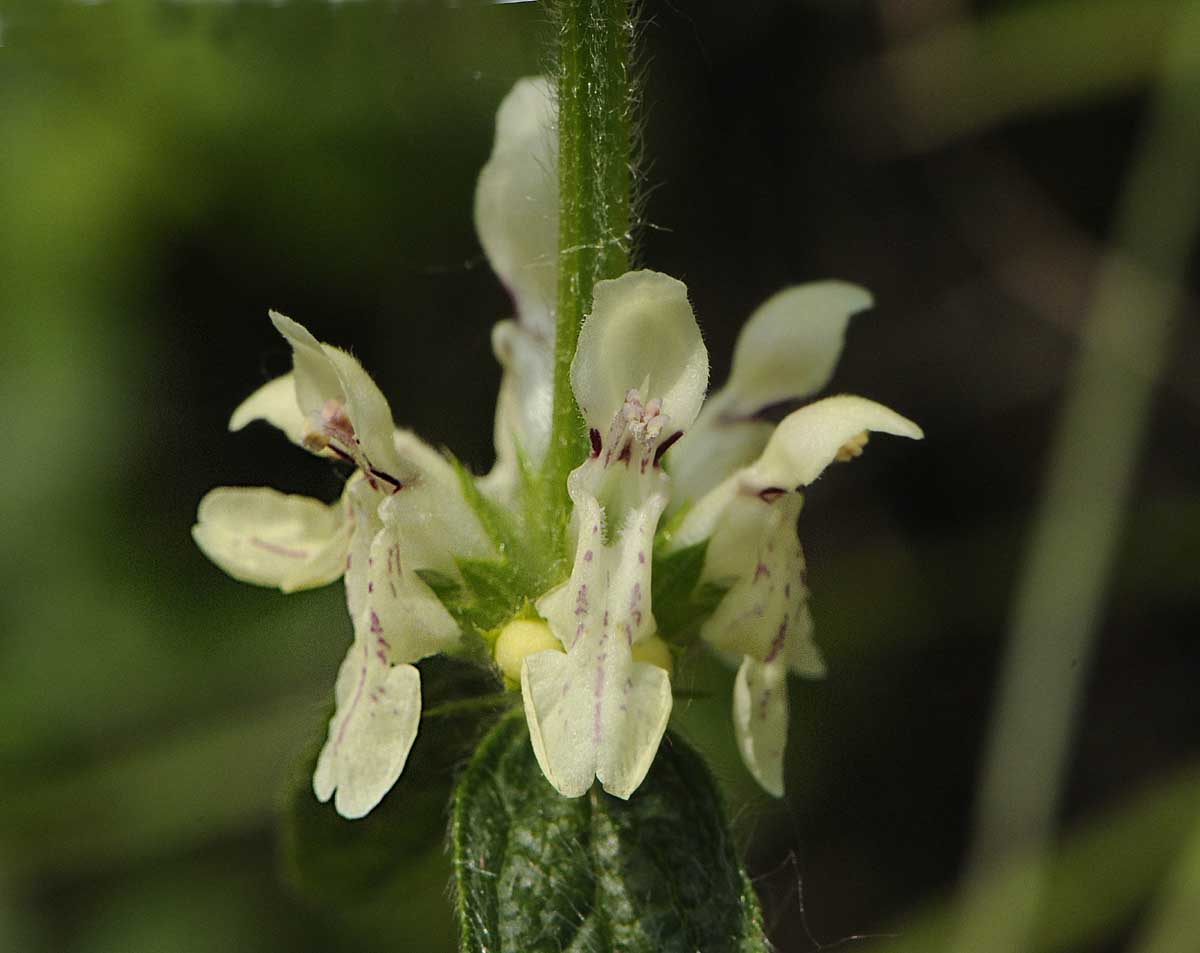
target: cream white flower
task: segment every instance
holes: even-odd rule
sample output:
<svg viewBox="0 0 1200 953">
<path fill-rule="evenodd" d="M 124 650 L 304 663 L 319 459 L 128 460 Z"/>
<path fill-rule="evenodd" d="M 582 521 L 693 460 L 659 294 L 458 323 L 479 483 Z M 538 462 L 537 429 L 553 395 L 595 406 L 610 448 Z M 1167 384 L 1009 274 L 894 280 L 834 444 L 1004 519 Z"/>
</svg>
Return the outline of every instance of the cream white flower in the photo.
<svg viewBox="0 0 1200 953">
<path fill-rule="evenodd" d="M 396 430 L 386 400 L 358 362 L 345 352 L 321 343 L 299 324 L 274 312 L 270 318 L 292 347 L 294 371 L 262 386 L 235 411 L 229 425 L 236 431 L 256 418 L 275 424 L 293 441 L 318 454 L 349 460 L 356 469 L 339 501 L 331 505 L 265 488 L 217 488 L 201 501 L 193 537 L 207 556 L 237 579 L 290 592 L 325 584 L 343 576 L 355 637 L 337 678 L 335 714 L 314 775 L 314 791 L 323 802 L 335 795 L 336 809 L 345 817 L 361 817 L 379 801 L 403 771 L 420 719 L 420 678 L 412 662 L 458 645 L 459 626 L 418 574 L 418 570 L 455 571 L 455 555 L 486 557 L 494 550 L 461 492 L 458 478 L 449 462 L 413 435 Z"/>
<path fill-rule="evenodd" d="M 645 270 L 596 284 L 592 312 L 584 322 L 570 373 L 574 394 L 590 430 L 592 453 L 569 477 L 568 485 L 574 505 L 575 557 L 570 581 L 537 603 L 566 652 L 545 651 L 527 657 L 522 671 L 522 692 L 534 750 L 547 779 L 565 796 L 582 796 L 598 778 L 607 792 L 626 799 L 640 785 L 652 763 L 672 709 L 669 675 L 663 668 L 634 659 L 634 647 L 657 634 L 651 604 L 651 572 L 655 531 L 670 494 L 670 480 L 661 467 L 661 453 L 691 424 L 700 408 L 708 377 L 707 355 L 682 282 Z"/>
<path fill-rule="evenodd" d="M 797 525 L 805 488 L 834 460 L 858 455 L 870 430 L 919 438 L 920 428 L 881 405 L 850 395 L 827 398 L 792 413 L 777 427 L 763 421 L 764 408 L 809 396 L 828 384 L 850 315 L 871 305 L 869 294 L 849 284 L 827 282 L 786 289 L 755 312 L 739 338 L 729 382 L 706 401 L 709 359 L 682 282 L 643 270 L 597 283 L 570 368 L 571 387 L 588 429 L 591 451 L 562 486 L 573 504 L 569 526 L 547 529 L 539 505 L 551 433 L 557 269 L 557 146 L 548 84 L 535 78 L 519 82 L 500 107 L 493 151 L 478 181 L 475 209 L 481 244 L 513 298 L 515 316 L 494 326 L 493 347 L 504 369 L 495 416 L 496 465 L 476 480 L 412 434 L 396 429 L 387 402 L 357 361 L 278 313 L 270 317 L 293 350 L 293 371 L 259 388 L 233 413 L 230 428 L 265 419 L 311 452 L 345 461 L 355 469 L 339 501 L 329 504 L 264 488 L 216 488 L 201 501 L 194 535 L 203 552 L 235 578 L 292 592 L 344 578 L 354 638 L 335 682 L 336 710 L 312 780 L 316 795 L 347 817 L 364 816 L 388 792 L 403 770 L 421 718 L 420 658 L 461 649 L 464 638 L 492 649 L 497 688 L 519 682 L 534 753 L 548 781 L 565 796 L 581 796 L 598 780 L 611 795 L 631 797 L 650 769 L 670 716 L 673 657 L 691 633 L 660 632 L 652 603 L 654 556 L 704 543 L 703 580 L 725 588 L 725 595 L 700 626 L 699 636 L 718 652 L 742 659 L 734 685 L 733 722 L 746 765 L 769 792 L 782 794 L 788 672 L 817 677 L 825 669 L 813 640 Z M 568 539 L 570 553 L 530 534 L 538 528 Z M 672 602 L 664 597 L 659 617 L 669 619 Z M 658 529 L 664 513 L 672 518 L 669 534 Z"/>
<path fill-rule="evenodd" d="M 558 239 L 557 137 L 554 125 L 554 108 L 548 80 L 539 77 L 519 80 L 498 110 L 494 148 L 478 179 L 475 200 L 475 224 L 488 260 L 512 296 L 517 317 L 497 323 L 492 332 L 493 351 L 504 369 L 495 415 L 496 464 L 481 485 L 487 493 L 511 505 L 522 465 L 537 468 L 545 454 L 551 429 Z"/>
<path fill-rule="evenodd" d="M 806 488 L 834 461 L 859 456 L 871 430 L 920 440 L 921 428 L 888 408 L 859 396 L 841 395 L 817 401 L 791 413 L 776 428 L 757 419 L 756 412 L 766 406 L 805 396 L 826 385 L 841 350 L 846 325 L 852 314 L 870 305 L 870 294 L 849 284 L 826 282 L 793 288 L 776 295 L 753 315 L 740 336 L 729 382 L 709 400 L 699 422 L 706 425 L 671 452 L 668 462 L 673 474 L 699 494 L 671 540 L 676 549 L 708 540 L 704 579 L 730 585 L 718 608 L 701 628 L 701 637 L 718 651 L 743 658 L 734 685 L 733 720 L 739 748 L 748 769 L 769 793 L 781 796 L 788 716 L 787 672 L 819 678 L 826 669 L 813 639 L 803 552 L 795 530 Z"/>
<path fill-rule="evenodd" d="M 452 580 L 460 578 L 458 559 L 494 559 L 498 552 L 462 492 L 459 475 L 445 458 L 410 433 L 395 429 L 386 400 L 353 357 L 314 338 L 296 322 L 272 312 L 271 319 L 293 348 L 294 370 L 257 390 L 232 414 L 231 431 L 260 418 L 280 428 L 291 441 L 321 455 L 344 459 L 357 467 L 340 500 L 330 505 L 266 488 L 218 488 L 202 499 L 193 535 L 203 552 L 236 579 L 289 592 L 324 585 L 343 576 L 355 637 L 336 680 L 336 712 L 314 776 L 314 791 L 323 802 L 333 796 L 338 813 L 354 818 L 368 813 L 402 774 L 420 719 L 420 680 L 413 661 L 458 646 L 461 629 L 419 574 L 431 569 Z M 550 427 L 557 243 L 556 141 L 549 84 L 543 77 L 520 80 L 499 109 L 493 153 L 480 176 L 476 196 L 476 225 L 490 263 L 513 295 L 516 317 L 495 325 L 492 344 L 504 370 L 495 416 L 496 465 L 479 488 L 504 507 L 515 502 L 521 467 L 536 467 L 545 453 Z"/>
</svg>

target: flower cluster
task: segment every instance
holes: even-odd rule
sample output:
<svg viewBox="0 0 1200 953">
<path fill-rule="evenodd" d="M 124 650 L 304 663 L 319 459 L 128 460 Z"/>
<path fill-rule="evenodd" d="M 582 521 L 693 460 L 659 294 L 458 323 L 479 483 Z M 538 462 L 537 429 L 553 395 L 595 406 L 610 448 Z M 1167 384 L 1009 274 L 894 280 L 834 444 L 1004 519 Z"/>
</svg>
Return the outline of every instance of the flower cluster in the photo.
<svg viewBox="0 0 1200 953">
<path fill-rule="evenodd" d="M 293 371 L 260 388 L 233 413 L 231 430 L 265 419 L 310 452 L 347 461 L 354 469 L 340 500 L 332 505 L 263 488 L 216 488 L 201 501 L 194 537 L 207 556 L 236 578 L 290 592 L 343 578 L 355 637 L 336 679 L 336 709 L 312 784 L 346 818 L 369 813 L 401 775 L 422 715 L 419 660 L 435 653 L 459 653 L 480 640 L 511 688 L 519 684 L 535 755 L 548 781 L 565 796 L 582 796 L 597 779 L 608 793 L 628 798 L 650 769 L 672 709 L 672 662 L 688 632 L 660 632 L 651 598 L 654 567 L 674 554 L 703 550 L 701 584 L 722 595 L 697 628 L 699 640 L 740 663 L 734 686 L 733 721 L 744 763 L 767 791 L 781 795 L 788 714 L 786 674 L 820 676 L 825 669 L 815 645 L 796 526 L 805 488 L 833 462 L 859 455 L 871 430 L 919 439 L 919 427 L 878 403 L 854 396 L 833 396 L 800 408 L 776 426 L 762 420 L 761 410 L 823 389 L 838 359 L 848 319 L 871 304 L 868 293 L 845 283 L 825 282 L 786 289 L 759 307 L 740 334 L 729 381 L 707 399 L 708 356 L 682 282 L 648 270 L 597 283 L 571 366 L 571 386 L 588 430 L 590 453 L 569 476 L 568 570 L 549 578 L 532 532 L 537 495 L 528 492 L 548 451 L 551 417 L 557 242 L 556 148 L 551 100 L 544 80 L 519 82 L 500 107 L 494 150 L 478 181 L 476 220 L 484 250 L 515 301 L 516 318 L 495 325 L 492 344 L 504 370 L 496 411 L 494 469 L 479 479 L 395 424 L 387 402 L 357 361 L 278 313 L 270 317 L 293 350 Z M 469 591 L 480 566 L 509 581 L 482 615 L 466 613 L 455 593 Z"/>
</svg>

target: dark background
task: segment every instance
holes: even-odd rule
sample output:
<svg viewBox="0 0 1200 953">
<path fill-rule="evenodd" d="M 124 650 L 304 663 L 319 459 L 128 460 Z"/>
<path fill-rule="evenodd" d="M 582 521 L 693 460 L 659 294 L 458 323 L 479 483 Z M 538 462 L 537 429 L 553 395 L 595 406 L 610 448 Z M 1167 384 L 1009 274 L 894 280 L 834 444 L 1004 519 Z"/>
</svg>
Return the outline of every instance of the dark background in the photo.
<svg viewBox="0 0 1200 953">
<path fill-rule="evenodd" d="M 21 951 L 452 949 L 444 858 L 396 917 L 412 931 L 370 944 L 335 915 L 315 911 L 281 885 L 274 819 L 284 781 L 317 723 L 350 631 L 337 587 L 288 597 L 234 583 L 206 561 L 188 538 L 197 500 L 215 484 L 267 484 L 333 499 L 339 476 L 258 426 L 231 436 L 224 424 L 240 399 L 289 363 L 265 315 L 274 306 L 360 356 L 391 400 L 396 419 L 483 471 L 491 464 L 491 407 L 499 379 L 487 332 L 510 306 L 483 258 L 471 225 L 473 182 L 490 149 L 495 108 L 514 80 L 545 68 L 549 32 L 541 5 L 7 2 L 0 9 L 0 378 L 6 435 L 0 489 L 0 948 Z M 807 0 L 789 3 L 648 3 L 640 45 L 645 84 L 645 200 L 639 262 L 686 280 L 719 383 L 742 320 L 786 283 L 839 276 L 872 289 L 878 307 L 854 321 L 833 388 L 884 401 L 926 428 L 922 445 L 878 438 L 863 459 L 815 485 L 802 518 L 816 621 L 831 676 L 793 687 L 788 797 L 779 804 L 756 791 L 733 754 L 725 676 L 698 662 L 695 676 L 722 684 L 716 697 L 680 704 L 682 729 L 714 759 L 780 950 L 877 947 L 859 934 L 934 935 L 924 949 L 955 948 L 939 918 L 964 876 L 994 691 L 1022 572 L 1106 246 L 1119 239 L 1123 196 L 1152 122 L 1158 71 L 1182 3 Z M 1032 949 L 1118 951 L 1157 923 L 1160 889 L 1200 809 L 1197 611 L 1200 607 L 1200 388 L 1194 252 L 1166 273 L 1153 244 L 1130 253 L 1183 292 L 1144 418 L 1128 501 L 1099 499 L 1120 529 L 1090 649 L 1079 654 L 1082 695 L 1061 796 L 1061 824 L 1045 850 L 1051 888 Z M 1139 372 L 1113 362 L 1113 388 Z M 1072 676 L 1045 672 L 1048 695 Z"/>
</svg>

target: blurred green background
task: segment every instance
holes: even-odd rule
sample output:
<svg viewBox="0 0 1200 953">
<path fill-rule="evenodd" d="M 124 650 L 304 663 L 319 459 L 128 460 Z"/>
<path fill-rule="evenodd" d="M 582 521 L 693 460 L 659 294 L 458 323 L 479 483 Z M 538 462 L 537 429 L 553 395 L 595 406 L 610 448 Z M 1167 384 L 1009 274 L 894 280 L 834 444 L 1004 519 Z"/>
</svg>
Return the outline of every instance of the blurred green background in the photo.
<svg viewBox="0 0 1200 953">
<path fill-rule="evenodd" d="M 686 280 L 720 382 L 740 323 L 769 293 L 790 282 L 840 276 L 872 288 L 879 306 L 854 322 L 834 388 L 877 398 L 922 423 L 923 445 L 886 441 L 813 487 L 802 520 L 818 634 L 831 666 L 827 681 L 794 685 L 788 797 L 779 804 L 756 792 L 736 760 L 727 715 L 729 674 L 697 658 L 680 677 L 713 695 L 679 704 L 679 726 L 714 758 L 778 949 L 982 949 L 1032 909 L 1020 942 L 997 950 L 1200 950 L 1200 646 L 1200 330 L 1196 300 L 1198 4 L 1107 0 L 803 0 L 738 4 L 647 2 L 644 34 L 646 184 L 640 261 Z M 25 951 L 440 950 L 453 948 L 440 832 L 398 891 L 346 916 L 317 910 L 282 884 L 276 818 L 288 779 L 319 725 L 350 630 L 338 587 L 288 597 L 232 582 L 204 560 L 188 538 L 197 500 L 216 484 L 265 484 L 333 499 L 340 477 L 263 427 L 227 434 L 231 408 L 290 361 L 265 314 L 273 306 L 358 354 L 390 397 L 397 419 L 483 471 L 490 465 L 491 407 L 498 380 L 487 331 L 510 307 L 483 259 L 470 221 L 474 178 L 490 150 L 494 110 L 512 82 L 547 63 L 548 19 L 540 4 L 70 2 L 4 0 L 0 7 L 0 379 L 6 434 L 0 491 L 0 949 Z"/>
</svg>

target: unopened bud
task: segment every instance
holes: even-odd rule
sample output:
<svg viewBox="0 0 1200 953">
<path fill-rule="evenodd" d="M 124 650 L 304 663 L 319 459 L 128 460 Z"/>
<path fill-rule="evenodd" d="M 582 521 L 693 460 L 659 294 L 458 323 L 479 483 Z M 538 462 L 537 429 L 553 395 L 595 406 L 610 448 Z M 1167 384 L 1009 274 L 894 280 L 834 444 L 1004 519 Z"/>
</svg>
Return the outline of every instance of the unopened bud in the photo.
<svg viewBox="0 0 1200 953">
<path fill-rule="evenodd" d="M 520 682 L 522 662 L 527 655 L 546 650 L 562 651 L 562 645 L 545 622 L 531 619 L 519 619 L 510 622 L 503 628 L 495 644 L 494 651 L 495 660 L 508 682 L 515 684 Z"/>
<path fill-rule="evenodd" d="M 669 645 L 660 636 L 656 634 L 634 644 L 632 648 L 632 656 L 635 661 L 644 662 L 657 666 L 665 670 L 669 675 L 673 674 L 674 658 Z"/>
</svg>

